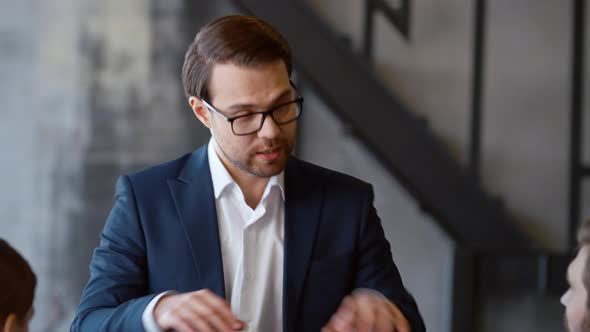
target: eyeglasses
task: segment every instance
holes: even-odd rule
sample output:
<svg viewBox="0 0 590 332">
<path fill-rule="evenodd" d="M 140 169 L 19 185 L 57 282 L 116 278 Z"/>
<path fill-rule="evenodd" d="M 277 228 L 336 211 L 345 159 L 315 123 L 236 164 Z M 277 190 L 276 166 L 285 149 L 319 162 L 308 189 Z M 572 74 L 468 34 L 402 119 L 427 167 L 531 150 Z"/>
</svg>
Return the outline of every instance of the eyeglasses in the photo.
<svg viewBox="0 0 590 332">
<path fill-rule="evenodd" d="M 299 96 L 293 100 L 276 106 L 266 111 L 258 112 L 250 112 L 250 113 L 230 118 L 215 108 L 209 103 L 203 99 L 202 102 L 210 111 L 216 113 L 230 122 L 233 134 L 240 136 L 244 136 L 253 134 L 261 130 L 264 124 L 266 118 L 269 114 L 276 124 L 280 126 L 296 121 L 302 115 L 304 97 Z"/>
</svg>

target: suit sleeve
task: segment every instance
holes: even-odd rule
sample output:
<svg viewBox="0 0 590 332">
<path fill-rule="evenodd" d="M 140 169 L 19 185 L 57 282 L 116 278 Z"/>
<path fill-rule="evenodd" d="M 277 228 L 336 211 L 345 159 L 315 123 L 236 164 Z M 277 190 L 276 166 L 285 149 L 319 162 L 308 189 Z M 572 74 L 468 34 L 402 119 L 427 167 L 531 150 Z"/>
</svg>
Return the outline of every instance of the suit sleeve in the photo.
<svg viewBox="0 0 590 332">
<path fill-rule="evenodd" d="M 71 332 L 84 331 L 143 331 L 142 314 L 147 305 L 156 294 L 147 294 L 148 289 L 146 251 L 145 241 L 137 210 L 132 186 L 127 176 L 121 176 L 117 182 L 115 203 L 100 235 L 100 244 L 95 250 L 90 265 L 90 279 L 82 294 L 81 301 L 71 328 Z"/>
<path fill-rule="evenodd" d="M 373 191 L 371 187 L 363 215 L 364 219 L 360 227 L 358 270 L 356 275 L 355 288 L 366 288 L 375 290 L 381 293 L 396 305 L 410 323 L 413 332 L 421 332 L 425 331 L 425 326 L 416 304 L 413 298 L 405 288 L 398 270 L 392 258 L 391 251 L 389 243 L 386 239 L 381 225 L 381 221 L 373 205 Z"/>
</svg>

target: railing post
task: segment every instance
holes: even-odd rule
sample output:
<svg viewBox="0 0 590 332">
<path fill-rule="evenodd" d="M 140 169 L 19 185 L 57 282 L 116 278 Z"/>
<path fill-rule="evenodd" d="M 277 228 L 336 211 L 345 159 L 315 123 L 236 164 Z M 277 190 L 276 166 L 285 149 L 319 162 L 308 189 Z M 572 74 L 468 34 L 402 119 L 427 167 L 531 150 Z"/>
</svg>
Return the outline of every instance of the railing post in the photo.
<svg viewBox="0 0 590 332">
<path fill-rule="evenodd" d="M 570 247 L 575 247 L 576 243 L 576 233 L 579 221 L 580 215 L 581 181 L 584 176 L 581 153 L 582 148 L 583 124 L 583 111 L 584 75 L 585 65 L 584 61 L 585 35 L 585 0 L 573 0 L 573 21 L 572 32 L 573 36 L 572 53 L 572 83 L 571 106 L 570 150 L 569 213 L 568 217 L 569 221 L 568 240 Z"/>
<path fill-rule="evenodd" d="M 474 180 L 479 181 L 480 173 L 481 153 L 482 121 L 483 97 L 485 61 L 485 36 L 486 20 L 487 0 L 475 0 L 473 46 L 472 81 L 472 95 L 471 106 L 472 110 L 470 132 L 469 161 L 469 168 Z"/>
<path fill-rule="evenodd" d="M 365 8 L 364 27 L 364 31 L 363 48 L 362 53 L 366 61 L 370 63 L 371 62 L 373 42 L 374 26 L 374 11 L 375 9 L 374 0 L 365 0 Z"/>
<path fill-rule="evenodd" d="M 454 248 L 453 257 L 452 290 L 450 331 L 455 332 L 475 332 L 477 309 L 476 301 L 477 279 L 478 281 L 476 256 L 471 250 L 458 246 Z M 439 330 L 437 327 L 432 329 Z"/>
</svg>

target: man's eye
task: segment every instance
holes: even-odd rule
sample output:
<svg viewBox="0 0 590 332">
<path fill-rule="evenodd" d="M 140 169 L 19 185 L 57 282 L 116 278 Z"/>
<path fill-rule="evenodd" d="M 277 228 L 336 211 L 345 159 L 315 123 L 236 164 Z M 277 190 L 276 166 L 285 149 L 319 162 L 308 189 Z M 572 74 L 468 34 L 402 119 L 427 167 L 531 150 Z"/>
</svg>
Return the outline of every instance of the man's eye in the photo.
<svg viewBox="0 0 590 332">
<path fill-rule="evenodd" d="M 251 109 L 243 109 L 238 111 L 232 115 L 234 117 L 248 115 L 254 113 L 255 111 Z"/>
</svg>

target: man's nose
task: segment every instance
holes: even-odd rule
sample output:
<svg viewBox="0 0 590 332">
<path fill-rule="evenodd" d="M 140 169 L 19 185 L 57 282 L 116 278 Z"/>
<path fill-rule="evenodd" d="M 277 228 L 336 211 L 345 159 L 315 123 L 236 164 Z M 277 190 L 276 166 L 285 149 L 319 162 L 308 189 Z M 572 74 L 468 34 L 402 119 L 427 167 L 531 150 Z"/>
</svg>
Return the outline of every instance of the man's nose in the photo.
<svg viewBox="0 0 590 332">
<path fill-rule="evenodd" d="M 567 291 L 561 296 L 560 301 L 562 305 L 566 306 L 567 304 L 567 299 L 569 291 L 569 290 Z"/>
<path fill-rule="evenodd" d="M 265 117 L 262 127 L 258 133 L 258 136 L 262 138 L 272 138 L 276 137 L 279 133 L 280 132 L 280 128 L 276 123 L 270 114 Z"/>
</svg>

